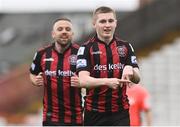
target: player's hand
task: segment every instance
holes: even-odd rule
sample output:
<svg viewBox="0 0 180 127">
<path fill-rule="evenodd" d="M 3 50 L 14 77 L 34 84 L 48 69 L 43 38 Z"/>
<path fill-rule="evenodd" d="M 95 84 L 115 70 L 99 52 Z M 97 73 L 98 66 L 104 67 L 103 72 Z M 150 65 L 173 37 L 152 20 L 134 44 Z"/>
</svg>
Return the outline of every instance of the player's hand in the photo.
<svg viewBox="0 0 180 127">
<path fill-rule="evenodd" d="M 127 80 L 132 81 L 133 77 L 133 67 L 129 65 L 126 65 L 123 70 L 122 79 L 123 80 Z M 128 85 L 129 87 L 133 85 L 133 83 L 131 82 L 129 83 L 123 83 L 123 85 Z"/>
<path fill-rule="evenodd" d="M 80 83 L 79 78 L 77 75 L 75 75 L 71 77 L 71 86 L 76 87 L 80 87 Z"/>
<path fill-rule="evenodd" d="M 124 79 L 119 79 L 119 86 L 122 87 L 124 86 L 122 85 L 126 85 L 130 86 L 132 82 L 130 80 Z"/>
<path fill-rule="evenodd" d="M 40 86 L 44 85 L 43 73 L 41 71 L 35 78 L 34 86 L 35 85 L 36 86 Z"/>
<path fill-rule="evenodd" d="M 122 87 L 122 84 L 125 83 L 130 83 L 130 81 L 125 79 L 111 78 L 109 80 L 108 86 L 113 89 L 117 89 L 119 85 L 120 86 Z"/>
</svg>

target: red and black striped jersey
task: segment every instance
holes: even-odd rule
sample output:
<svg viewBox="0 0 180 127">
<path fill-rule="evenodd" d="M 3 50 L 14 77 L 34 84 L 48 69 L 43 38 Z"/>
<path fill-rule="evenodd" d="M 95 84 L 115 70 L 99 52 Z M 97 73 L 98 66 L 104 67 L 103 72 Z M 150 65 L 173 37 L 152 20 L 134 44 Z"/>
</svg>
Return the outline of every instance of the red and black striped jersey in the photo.
<svg viewBox="0 0 180 127">
<path fill-rule="evenodd" d="M 70 44 L 70 46 L 62 53 L 58 53 L 55 49 L 55 43 L 52 43 L 52 44 L 37 51 L 34 57 L 33 62 L 30 69 L 30 73 L 31 73 L 38 76 L 39 72 L 43 72 L 43 77 L 45 82 L 44 85 L 43 111 L 43 121 L 50 121 L 60 123 L 73 123 L 82 124 L 82 109 L 81 92 L 80 88 L 71 87 L 70 81 L 70 77 L 74 75 L 76 73 L 76 69 L 77 53 L 79 46 L 76 44 Z"/>
<path fill-rule="evenodd" d="M 133 49 L 130 43 L 121 40 L 116 37 L 113 37 L 112 41 L 108 44 L 98 39 L 96 34 L 96 36 L 91 39 L 86 43 L 80 47 L 78 51 L 77 68 L 77 72 L 83 71 L 87 71 L 90 72 L 90 76 L 97 78 L 117 78 L 121 79 L 124 66 L 126 65 L 130 65 L 134 67 L 138 67 L 135 54 Z M 126 86 L 125 84 L 122 88 L 118 86 L 118 89 L 114 89 L 116 90 L 110 88 L 106 85 L 98 87 L 92 88 L 87 89 L 87 94 L 85 98 L 85 108 L 90 111 L 107 112 L 115 112 L 120 111 L 126 109 L 130 108 L 129 107 L 128 101 L 126 93 Z"/>
</svg>

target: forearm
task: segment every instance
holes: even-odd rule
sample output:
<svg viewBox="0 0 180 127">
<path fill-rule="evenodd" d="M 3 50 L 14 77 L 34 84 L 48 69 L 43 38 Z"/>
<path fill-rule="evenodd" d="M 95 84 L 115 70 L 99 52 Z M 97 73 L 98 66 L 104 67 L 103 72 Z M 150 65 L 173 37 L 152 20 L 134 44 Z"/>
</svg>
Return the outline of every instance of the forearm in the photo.
<svg viewBox="0 0 180 127">
<path fill-rule="evenodd" d="M 37 85 L 35 83 L 35 79 L 36 75 L 31 74 L 29 75 L 30 77 L 30 81 L 31 81 L 33 85 Z"/>
<path fill-rule="evenodd" d="M 115 81 L 110 81 L 114 79 L 112 78 L 97 78 L 91 77 L 89 72 L 87 71 L 82 71 L 80 72 L 79 73 L 80 87 L 88 88 L 99 87 L 97 86 L 107 85 L 111 84 L 113 82 Z"/>
<path fill-rule="evenodd" d="M 77 87 L 91 88 L 100 86 L 105 85 L 106 85 L 111 88 L 114 89 L 115 89 L 119 86 L 121 86 L 122 88 L 123 83 L 130 83 L 130 81 L 125 79 L 111 78 L 97 78 L 91 77 L 89 72 L 87 71 L 83 71 L 79 72 L 79 74 L 80 86 Z"/>
<path fill-rule="evenodd" d="M 140 82 L 140 76 L 139 69 L 137 68 L 133 68 L 133 74 L 132 78 L 129 79 L 134 83 L 137 84 Z"/>
<path fill-rule="evenodd" d="M 151 126 L 152 124 L 152 120 L 151 111 L 149 109 L 148 112 L 147 110 L 145 114 L 146 116 L 147 126 Z"/>
<path fill-rule="evenodd" d="M 80 80 L 80 86 L 86 88 L 91 88 L 100 86 L 108 84 L 108 80 L 110 79 L 106 78 L 95 78 L 88 76 L 79 76 Z"/>
</svg>

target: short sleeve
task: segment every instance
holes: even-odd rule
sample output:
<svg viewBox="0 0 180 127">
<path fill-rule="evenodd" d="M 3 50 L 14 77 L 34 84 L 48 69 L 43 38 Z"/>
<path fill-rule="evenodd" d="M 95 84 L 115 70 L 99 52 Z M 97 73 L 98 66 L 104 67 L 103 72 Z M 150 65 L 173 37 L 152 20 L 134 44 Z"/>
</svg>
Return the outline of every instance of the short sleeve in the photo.
<svg viewBox="0 0 180 127">
<path fill-rule="evenodd" d="M 79 72 L 84 70 L 85 71 L 90 71 L 90 61 L 89 48 L 88 49 L 87 45 L 84 45 L 80 47 L 77 54 L 77 60 L 76 69 L 78 74 Z"/>
<path fill-rule="evenodd" d="M 134 52 L 134 50 L 131 44 L 129 42 L 128 47 L 128 55 L 126 63 L 126 65 L 131 65 L 133 67 L 138 67 L 139 69 L 136 56 Z"/>
<path fill-rule="evenodd" d="M 42 72 L 41 63 L 41 59 L 42 55 L 41 57 L 40 52 L 36 52 L 33 58 L 33 61 L 30 68 L 30 73 L 36 75 L 40 74 L 38 73 L 41 72 Z"/>
</svg>

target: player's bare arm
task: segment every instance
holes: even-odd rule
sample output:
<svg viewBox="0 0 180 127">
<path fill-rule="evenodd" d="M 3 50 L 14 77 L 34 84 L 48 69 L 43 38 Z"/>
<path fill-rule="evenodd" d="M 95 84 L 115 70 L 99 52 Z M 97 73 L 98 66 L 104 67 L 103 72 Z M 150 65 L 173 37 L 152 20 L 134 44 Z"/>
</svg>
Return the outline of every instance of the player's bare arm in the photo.
<svg viewBox="0 0 180 127">
<path fill-rule="evenodd" d="M 80 87 L 80 83 L 79 78 L 77 75 L 75 75 L 71 77 L 71 86 L 75 86 Z"/>
<path fill-rule="evenodd" d="M 125 79 L 111 78 L 95 78 L 91 77 L 89 72 L 87 71 L 80 71 L 79 74 L 79 78 L 80 84 L 81 85 L 77 86 L 74 84 L 71 85 L 74 86 L 78 87 L 91 88 L 100 86 L 105 85 L 106 85 L 113 89 L 115 89 L 122 83 L 130 83 L 130 81 Z"/>
<path fill-rule="evenodd" d="M 131 81 L 132 82 L 136 84 L 138 84 L 140 80 L 140 76 L 139 69 L 137 67 L 133 68 L 132 66 L 128 65 L 126 65 L 123 70 L 123 72 L 122 79 L 126 79 Z"/>
<path fill-rule="evenodd" d="M 44 85 L 44 81 L 42 76 L 42 72 L 41 71 L 38 75 L 30 74 L 30 79 L 33 85 L 37 86 L 41 86 Z"/>
</svg>

